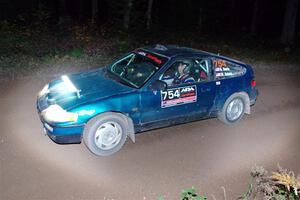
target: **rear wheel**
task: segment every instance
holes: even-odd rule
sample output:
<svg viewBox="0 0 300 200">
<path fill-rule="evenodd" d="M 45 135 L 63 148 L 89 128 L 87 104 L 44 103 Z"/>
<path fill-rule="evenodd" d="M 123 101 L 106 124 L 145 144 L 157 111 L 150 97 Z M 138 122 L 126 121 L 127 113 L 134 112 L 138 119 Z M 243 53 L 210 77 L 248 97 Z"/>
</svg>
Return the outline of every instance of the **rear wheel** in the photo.
<svg viewBox="0 0 300 200">
<path fill-rule="evenodd" d="M 83 137 L 85 143 L 89 150 L 93 153 L 100 156 L 107 156 L 119 151 L 124 144 L 127 136 L 126 132 L 127 128 L 127 122 L 125 117 L 120 114 L 112 113 L 106 113 L 101 115 L 97 116 L 88 122 L 84 130 Z"/>
<path fill-rule="evenodd" d="M 243 117 L 245 110 L 246 101 L 244 96 L 238 93 L 235 93 L 228 98 L 224 104 L 222 109 L 220 113 L 218 115 L 218 119 L 227 124 L 233 124 L 237 122 Z"/>
</svg>

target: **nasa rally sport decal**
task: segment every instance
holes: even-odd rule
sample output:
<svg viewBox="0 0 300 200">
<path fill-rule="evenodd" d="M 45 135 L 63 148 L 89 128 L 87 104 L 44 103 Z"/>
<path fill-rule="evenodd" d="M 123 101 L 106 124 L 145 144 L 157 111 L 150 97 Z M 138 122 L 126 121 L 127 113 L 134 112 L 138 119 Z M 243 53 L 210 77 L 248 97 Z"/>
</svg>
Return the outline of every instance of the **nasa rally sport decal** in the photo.
<svg viewBox="0 0 300 200">
<path fill-rule="evenodd" d="M 197 100 L 197 89 L 195 85 L 190 85 L 192 86 L 189 86 L 174 88 L 162 91 L 161 92 L 161 107 L 164 108 L 178 105 L 196 102 Z"/>
</svg>

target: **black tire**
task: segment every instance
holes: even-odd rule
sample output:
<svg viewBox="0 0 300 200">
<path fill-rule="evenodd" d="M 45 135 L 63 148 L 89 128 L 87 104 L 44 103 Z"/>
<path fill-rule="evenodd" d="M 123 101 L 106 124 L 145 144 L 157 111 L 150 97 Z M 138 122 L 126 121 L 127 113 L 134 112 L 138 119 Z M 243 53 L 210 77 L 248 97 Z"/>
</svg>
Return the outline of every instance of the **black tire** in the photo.
<svg viewBox="0 0 300 200">
<path fill-rule="evenodd" d="M 223 106 L 221 111 L 218 114 L 218 119 L 224 123 L 230 125 L 236 123 L 240 121 L 244 115 L 245 111 L 246 101 L 245 96 L 239 93 L 234 93 L 226 100 Z M 231 104 L 231 106 L 234 102 L 238 102 L 238 112 L 237 112 L 235 117 L 229 117 L 232 116 L 227 113 L 228 109 L 230 109 L 229 105 Z"/>
<path fill-rule="evenodd" d="M 126 130 L 128 129 L 127 124 L 126 118 L 120 114 L 114 113 L 106 113 L 99 115 L 90 120 L 85 127 L 83 134 L 83 139 L 85 144 L 89 150 L 93 153 L 98 156 L 108 156 L 113 154 L 120 150 L 124 144 L 126 140 L 127 136 Z M 104 144 L 103 147 L 99 147 L 98 139 L 100 134 L 102 133 L 96 132 L 102 129 L 103 125 L 106 126 L 112 126 L 110 127 L 117 126 L 117 130 L 121 129 L 120 130 L 120 134 L 117 135 L 121 137 L 119 138 L 115 144 L 113 144 L 113 148 L 108 149 Z"/>
</svg>

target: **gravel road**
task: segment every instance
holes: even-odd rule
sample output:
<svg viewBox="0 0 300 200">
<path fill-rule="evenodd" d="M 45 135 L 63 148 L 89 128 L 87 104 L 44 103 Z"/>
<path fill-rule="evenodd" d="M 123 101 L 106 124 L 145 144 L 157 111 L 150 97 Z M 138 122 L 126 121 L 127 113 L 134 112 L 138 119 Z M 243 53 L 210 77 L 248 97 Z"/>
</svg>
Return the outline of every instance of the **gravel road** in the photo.
<svg viewBox="0 0 300 200">
<path fill-rule="evenodd" d="M 57 145 L 44 135 L 35 107 L 36 94 L 48 80 L 36 78 L 25 80 L 18 80 L 2 83 L 0 102 L 0 199 L 6 200 L 13 199 L 85 199 L 102 200 L 106 199 L 129 200 L 157 199 L 161 195 L 167 200 L 179 199 L 181 190 L 193 186 L 197 188 L 211 200 L 214 195 L 218 200 L 223 198 L 223 191 L 221 187 L 225 187 L 227 199 L 234 199 L 246 191 L 250 176 L 250 168 L 256 164 L 262 165 L 269 170 L 276 170 L 278 162 L 282 167 L 293 170 L 296 174 L 300 174 L 300 72 L 290 68 L 285 70 L 264 68 L 256 71 L 257 83 L 260 93 L 257 103 L 252 109 L 252 114 L 245 116 L 241 122 L 233 126 L 224 125 L 215 118 L 147 132 L 137 136 L 135 145 L 129 139 L 119 153 L 109 157 L 96 157 L 88 151 L 84 144 L 66 145 Z"/>
</svg>

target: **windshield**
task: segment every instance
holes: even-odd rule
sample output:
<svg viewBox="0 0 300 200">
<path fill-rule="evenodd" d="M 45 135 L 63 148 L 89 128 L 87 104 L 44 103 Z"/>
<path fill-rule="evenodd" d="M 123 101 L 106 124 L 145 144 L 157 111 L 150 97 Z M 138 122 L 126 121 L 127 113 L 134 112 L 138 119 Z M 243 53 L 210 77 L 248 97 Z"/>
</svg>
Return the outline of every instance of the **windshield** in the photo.
<svg viewBox="0 0 300 200">
<path fill-rule="evenodd" d="M 148 53 L 141 51 L 136 51 L 138 52 L 133 52 L 117 61 L 113 64 L 108 67 L 108 71 L 112 73 L 118 77 L 119 78 L 119 82 L 133 87 L 138 88 L 142 87 L 152 76 L 152 75 L 156 73 L 165 62 L 167 58 L 159 57 L 159 56 Z"/>
</svg>

